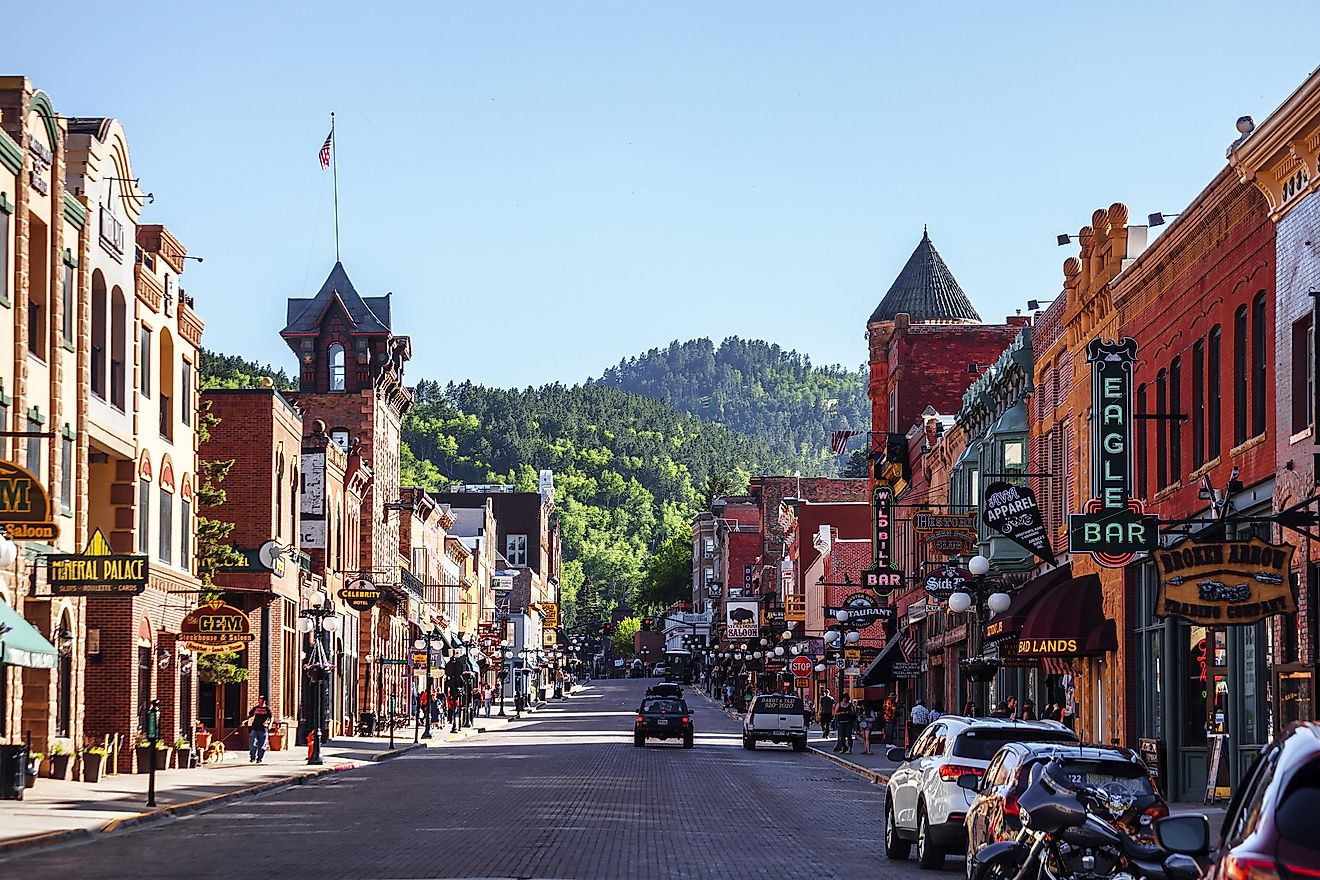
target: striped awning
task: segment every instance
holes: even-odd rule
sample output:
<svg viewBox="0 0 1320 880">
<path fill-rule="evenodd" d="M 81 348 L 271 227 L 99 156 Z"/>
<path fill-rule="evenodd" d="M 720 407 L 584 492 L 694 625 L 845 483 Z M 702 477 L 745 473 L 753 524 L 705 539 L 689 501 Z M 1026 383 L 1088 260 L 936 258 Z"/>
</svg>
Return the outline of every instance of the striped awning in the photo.
<svg viewBox="0 0 1320 880">
<path fill-rule="evenodd" d="M 20 615 L 18 611 L 0 600 L 0 664 L 12 665 L 38 669 L 54 669 L 59 652 L 41 633 Z"/>
</svg>

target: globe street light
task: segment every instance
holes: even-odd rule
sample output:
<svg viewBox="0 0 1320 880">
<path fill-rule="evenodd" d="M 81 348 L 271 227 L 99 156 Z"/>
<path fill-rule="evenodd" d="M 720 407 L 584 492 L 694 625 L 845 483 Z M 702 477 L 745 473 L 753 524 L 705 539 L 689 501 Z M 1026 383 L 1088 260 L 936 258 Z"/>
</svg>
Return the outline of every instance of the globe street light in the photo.
<svg viewBox="0 0 1320 880">
<path fill-rule="evenodd" d="M 321 748 L 325 724 L 324 711 L 324 692 L 332 670 L 331 662 L 325 646 L 325 634 L 338 632 L 342 623 L 328 600 L 321 607 L 305 609 L 299 612 L 298 630 L 313 637 L 304 668 L 307 678 L 314 686 L 315 701 L 313 713 L 312 748 L 306 763 L 314 765 L 322 764 Z"/>
<path fill-rule="evenodd" d="M 432 657 L 433 645 L 437 642 L 443 644 L 443 635 L 434 623 L 431 631 L 422 633 L 421 637 L 414 641 L 414 647 L 418 650 L 426 650 L 426 688 L 427 702 L 425 708 L 426 720 L 425 731 L 422 735 L 422 739 L 430 739 L 432 735 L 432 714 L 435 698 L 432 675 Z"/>
</svg>

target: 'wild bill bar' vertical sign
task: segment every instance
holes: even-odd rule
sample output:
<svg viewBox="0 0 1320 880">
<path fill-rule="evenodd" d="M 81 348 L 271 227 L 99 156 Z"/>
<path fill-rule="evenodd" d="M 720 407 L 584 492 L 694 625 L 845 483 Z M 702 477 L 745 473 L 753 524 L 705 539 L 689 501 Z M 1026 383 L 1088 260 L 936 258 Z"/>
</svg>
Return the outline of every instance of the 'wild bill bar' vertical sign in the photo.
<svg viewBox="0 0 1320 880">
<path fill-rule="evenodd" d="M 863 573 L 863 584 L 880 597 L 887 597 L 903 584 L 903 573 L 893 558 L 894 492 L 893 486 L 885 482 L 875 484 L 872 497 L 873 535 L 873 559 L 871 567 Z"/>
<path fill-rule="evenodd" d="M 1091 553 L 1102 566 L 1120 567 L 1130 562 L 1136 552 L 1153 550 L 1158 544 L 1158 522 L 1155 517 L 1144 515 L 1141 501 L 1132 497 L 1132 372 L 1138 345 L 1131 337 L 1115 342 L 1096 338 L 1087 345 L 1088 362 L 1092 365 L 1091 459 L 1092 479 L 1092 496 L 1084 512 L 1069 517 L 1069 546 L 1071 551 Z"/>
</svg>

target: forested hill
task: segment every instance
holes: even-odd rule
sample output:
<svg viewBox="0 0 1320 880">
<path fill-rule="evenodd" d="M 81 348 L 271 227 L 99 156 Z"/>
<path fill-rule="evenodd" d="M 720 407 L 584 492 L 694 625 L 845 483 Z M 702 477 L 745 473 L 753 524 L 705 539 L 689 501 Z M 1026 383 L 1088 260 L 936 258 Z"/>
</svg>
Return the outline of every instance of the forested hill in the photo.
<svg viewBox="0 0 1320 880">
<path fill-rule="evenodd" d="M 630 599 L 654 550 L 670 538 L 681 537 L 690 548 L 690 519 L 711 495 L 744 489 L 752 472 L 785 472 L 790 463 L 763 444 L 649 398 L 598 385 L 570 386 L 555 384 L 519 390 L 495 389 L 469 383 L 447 385 L 422 380 L 416 387 L 416 402 L 405 423 L 404 479 L 434 489 L 453 482 L 485 483 L 512 482 L 525 491 L 535 491 L 538 469 L 553 469 L 557 507 L 564 539 L 563 603 L 570 610 L 584 581 L 596 586 L 605 605 Z"/>
<path fill-rule="evenodd" d="M 813 366 L 808 357 L 763 341 L 729 337 L 716 348 L 708 337 L 669 345 L 624 360 L 593 382 L 666 402 L 679 409 L 719 422 L 734 430 L 762 441 L 780 453 L 798 459 L 805 471 L 833 467 L 829 446 L 831 432 L 842 429 L 869 430 L 870 414 L 866 394 L 866 376 L 859 370 Z"/>
</svg>

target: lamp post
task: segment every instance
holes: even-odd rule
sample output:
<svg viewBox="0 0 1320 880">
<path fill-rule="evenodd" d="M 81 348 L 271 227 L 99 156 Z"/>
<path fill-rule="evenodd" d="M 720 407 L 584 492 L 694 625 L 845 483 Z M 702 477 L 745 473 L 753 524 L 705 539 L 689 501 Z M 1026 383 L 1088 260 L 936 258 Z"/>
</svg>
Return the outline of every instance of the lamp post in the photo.
<svg viewBox="0 0 1320 880">
<path fill-rule="evenodd" d="M 432 735 L 432 715 L 435 699 L 432 671 L 433 670 L 432 653 L 434 643 L 439 642 L 443 643 L 443 636 L 437 625 L 433 624 L 432 631 L 424 632 L 421 637 L 414 641 L 414 647 L 419 650 L 426 650 L 426 686 L 427 702 L 425 707 L 426 723 L 421 739 L 430 739 Z"/>
<path fill-rule="evenodd" d="M 325 724 L 324 713 L 324 689 L 330 677 L 331 667 L 329 656 L 325 647 L 325 634 L 338 632 L 341 627 L 341 622 L 326 596 L 321 607 L 305 609 L 299 612 L 298 630 L 313 637 L 305 667 L 307 678 L 314 686 L 314 703 L 311 751 L 307 761 L 310 766 L 324 764 L 321 752 Z"/>
<path fill-rule="evenodd" d="M 982 555 L 975 555 L 968 561 L 968 571 L 974 576 L 967 590 L 961 590 L 949 595 L 948 608 L 955 613 L 971 612 L 968 636 L 968 657 L 964 659 L 963 666 L 969 680 L 968 697 L 974 700 L 973 684 L 989 681 L 998 670 L 998 662 L 981 656 L 982 649 L 981 608 L 985 607 L 994 615 L 1007 610 L 1011 603 L 1011 597 L 1003 591 L 1003 585 L 999 580 L 988 577 L 991 567 L 990 559 Z"/>
<path fill-rule="evenodd" d="M 500 702 L 499 717 L 506 717 L 505 706 L 505 692 L 506 688 L 505 681 L 512 677 L 512 643 L 508 640 L 503 640 L 499 652 L 501 661 Z"/>
</svg>

